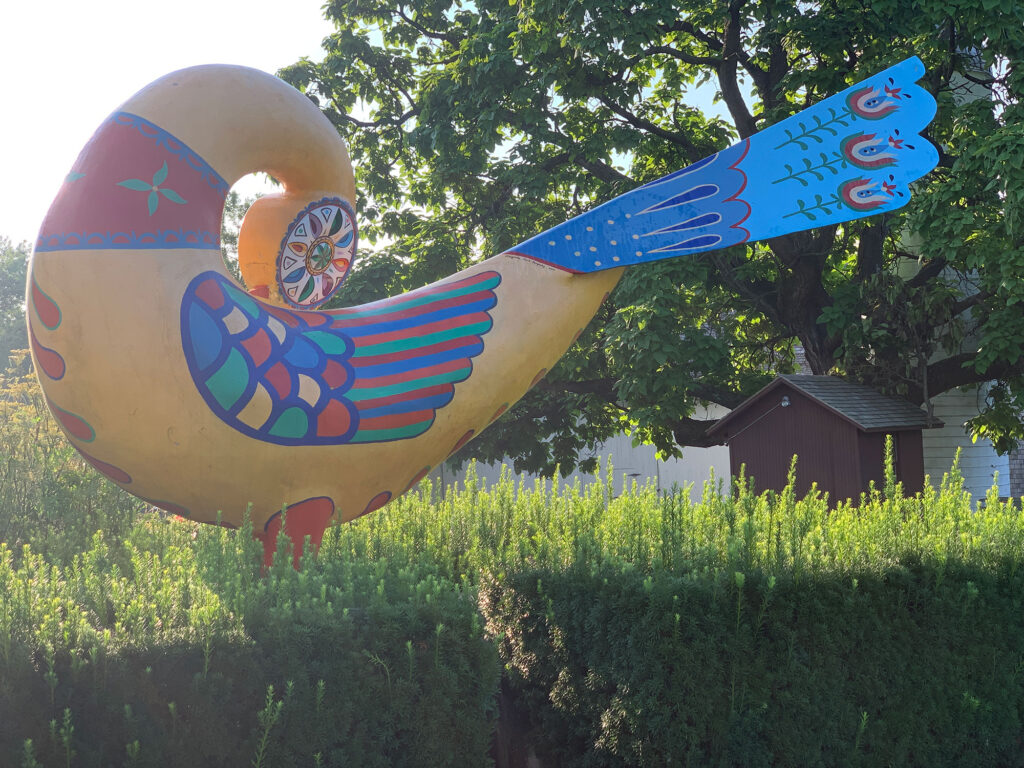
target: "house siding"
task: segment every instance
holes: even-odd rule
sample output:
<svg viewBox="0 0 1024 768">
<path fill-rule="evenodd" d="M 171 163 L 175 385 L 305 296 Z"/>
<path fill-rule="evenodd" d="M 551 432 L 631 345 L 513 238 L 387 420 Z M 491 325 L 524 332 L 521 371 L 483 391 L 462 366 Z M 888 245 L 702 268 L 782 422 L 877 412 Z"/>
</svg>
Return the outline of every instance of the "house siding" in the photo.
<svg viewBox="0 0 1024 768">
<path fill-rule="evenodd" d="M 700 500 L 706 482 L 714 476 L 716 486 L 720 480 L 724 492 L 731 490 L 728 446 L 714 446 L 707 448 L 684 447 L 682 458 L 657 459 L 656 448 L 650 445 L 633 446 L 631 436 L 620 434 L 603 443 L 592 454 L 600 460 L 602 468 L 610 461 L 614 471 L 613 481 L 616 494 L 620 493 L 635 482 L 640 486 L 650 482 L 660 491 L 668 492 L 676 488 L 687 491 L 694 504 Z M 501 474 L 503 463 L 476 464 L 476 476 L 490 484 L 496 482 Z M 467 467 L 455 472 L 443 467 L 432 474 L 434 481 L 444 485 L 464 481 Z M 694 414 L 694 418 L 713 420 L 728 414 L 728 409 L 713 405 Z M 597 481 L 594 474 L 575 472 L 559 481 L 562 485 L 579 481 L 582 487 Z M 533 482 L 538 476 L 525 473 L 526 482 Z M 510 460 L 507 465 L 512 469 Z"/>
<path fill-rule="evenodd" d="M 931 399 L 935 416 L 945 423 L 943 428 L 925 430 L 922 439 L 924 470 L 932 485 L 938 487 L 944 475 L 949 472 L 957 449 L 961 451 L 959 467 L 967 489 L 976 500 L 984 498 L 993 484 L 993 476 L 998 473 L 999 496 L 1010 496 L 1009 471 L 1009 457 L 997 455 L 990 441 L 981 438 L 974 442 L 964 429 L 964 423 L 979 412 L 979 390 L 975 388 L 947 392 Z"/>
<path fill-rule="evenodd" d="M 1009 471 L 1009 475 L 1010 495 L 1016 498 L 1024 497 L 1024 446 L 1019 445 L 1018 448 L 1011 452 L 1008 457 Z"/>
</svg>

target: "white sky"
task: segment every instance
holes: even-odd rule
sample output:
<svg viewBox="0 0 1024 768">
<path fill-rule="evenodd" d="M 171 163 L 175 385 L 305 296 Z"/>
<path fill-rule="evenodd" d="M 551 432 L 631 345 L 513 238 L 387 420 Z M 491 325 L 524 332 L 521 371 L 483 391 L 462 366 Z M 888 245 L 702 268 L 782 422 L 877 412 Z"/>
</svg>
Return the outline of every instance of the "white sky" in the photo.
<svg viewBox="0 0 1024 768">
<path fill-rule="evenodd" d="M 304 57 L 322 59 L 321 41 L 333 30 L 320 11 L 324 0 L 181 0 L 166 4 L 144 0 L 0 0 L 0 234 L 16 242 L 32 242 L 54 195 L 79 152 L 103 119 L 128 97 L 163 74 L 188 66 L 211 63 L 227 63 L 251 66 L 271 73 Z"/>
<path fill-rule="evenodd" d="M 134 93 L 162 75 L 184 67 L 210 63 L 227 63 L 251 66 L 271 73 L 304 57 L 322 60 L 321 41 L 333 31 L 320 10 L 324 0 L 181 0 L 165 5 L 149 0 L 0 0 L 0 234 L 16 242 L 33 242 L 47 209 L 82 147 L 107 115 Z M 248 176 L 237 187 L 244 194 L 271 190 L 267 182 Z M 711 90 L 696 97 L 709 110 Z"/>
</svg>

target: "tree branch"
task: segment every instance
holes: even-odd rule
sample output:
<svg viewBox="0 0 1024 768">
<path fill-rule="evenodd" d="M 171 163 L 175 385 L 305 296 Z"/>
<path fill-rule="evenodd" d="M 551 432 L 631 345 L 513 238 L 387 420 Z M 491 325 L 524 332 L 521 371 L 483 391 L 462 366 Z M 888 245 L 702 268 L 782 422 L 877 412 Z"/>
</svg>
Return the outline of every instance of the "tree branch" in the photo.
<svg viewBox="0 0 1024 768">
<path fill-rule="evenodd" d="M 860 234 L 857 251 L 857 280 L 862 283 L 867 279 L 881 270 L 883 265 L 883 247 L 886 228 L 883 220 L 870 223 Z"/>
<path fill-rule="evenodd" d="M 658 29 L 661 33 L 666 34 L 673 32 L 684 32 L 708 46 L 709 49 L 715 51 L 722 51 L 724 47 L 722 41 L 708 32 L 699 29 L 689 21 L 683 20 L 679 20 L 671 25 L 659 25 Z"/>
<path fill-rule="evenodd" d="M 698 160 L 701 153 L 685 134 L 673 132 L 663 128 L 630 112 L 610 99 L 605 94 L 598 96 L 599 101 L 634 127 L 642 129 L 684 148 L 691 161 Z"/>
<path fill-rule="evenodd" d="M 458 39 L 451 35 L 436 31 L 429 30 L 414 20 L 407 16 L 402 6 L 398 6 L 395 11 L 398 16 L 421 35 L 429 39 L 440 40 L 450 44 L 454 43 Z"/>
<path fill-rule="evenodd" d="M 928 365 L 927 370 L 927 377 L 929 396 L 934 396 L 958 387 L 982 383 L 1011 376 L 1018 376 L 1024 374 L 1024 360 L 1012 365 L 1004 360 L 998 360 L 980 372 L 972 365 L 979 355 L 976 351 L 952 356 Z M 908 393 L 908 399 L 917 403 L 923 402 L 923 391 L 920 385 L 915 385 Z"/>
<path fill-rule="evenodd" d="M 578 145 L 569 137 L 550 129 L 546 130 L 534 129 L 536 135 L 555 146 L 560 148 L 564 151 L 555 157 L 565 160 L 570 160 L 601 180 L 611 183 L 626 182 L 633 183 L 632 179 L 605 162 L 585 156 L 578 152 Z M 512 128 L 520 131 L 517 115 L 510 110 L 505 109 L 501 114 L 505 122 Z M 554 170 L 558 164 L 548 167 L 550 160 L 544 164 L 545 170 Z M 523 133 L 530 134 L 526 129 Z"/>
<path fill-rule="evenodd" d="M 742 258 L 732 254 L 728 248 L 724 250 L 707 252 L 706 256 L 713 264 L 719 277 L 728 287 L 748 300 L 764 315 L 777 324 L 782 324 L 782 319 L 772 298 L 777 292 L 777 286 L 772 282 L 767 280 L 745 279 L 738 277 L 736 273 L 737 268 L 742 262 Z"/>
<path fill-rule="evenodd" d="M 698 66 L 717 66 L 721 63 L 721 59 L 717 57 L 691 55 L 670 46 L 658 45 L 645 49 L 638 54 L 628 59 L 624 62 L 624 69 L 634 66 L 638 62 L 650 56 L 658 54 L 665 54 L 684 62 L 690 64 Z"/>
<path fill-rule="evenodd" d="M 951 310 L 951 315 L 955 317 L 973 307 L 982 303 L 993 296 L 995 292 L 989 291 L 980 291 L 955 302 Z"/>
<path fill-rule="evenodd" d="M 574 162 L 600 180 L 610 183 L 621 183 L 625 182 L 634 183 L 632 178 L 609 165 L 601 161 L 591 159 L 578 155 L 571 158 Z"/>
<path fill-rule="evenodd" d="M 756 123 L 745 102 L 739 87 L 738 76 L 738 64 L 743 54 L 741 43 L 741 36 L 742 25 L 741 12 L 747 0 L 731 0 L 729 7 L 729 19 L 725 28 L 725 41 L 722 53 L 722 61 L 717 71 L 722 96 L 729 110 L 741 138 L 747 138 L 757 131 Z"/>
<path fill-rule="evenodd" d="M 922 286 L 936 277 L 940 275 L 947 266 L 946 260 L 941 258 L 934 258 L 929 261 L 912 277 L 906 281 L 907 286 L 913 288 Z M 900 254 L 908 257 L 913 258 L 913 254 Z"/>
<path fill-rule="evenodd" d="M 371 121 L 360 120 L 351 116 L 349 113 L 338 111 L 325 114 L 337 128 L 341 128 L 339 120 L 356 126 L 362 128 L 379 128 L 383 126 L 399 127 L 412 118 L 417 116 L 420 111 L 419 107 L 415 107 L 396 117 Z"/>
<path fill-rule="evenodd" d="M 567 393 L 596 395 L 608 403 L 616 404 L 618 399 L 615 389 L 616 380 L 611 378 L 603 378 L 594 380 L 574 381 L 551 381 L 544 379 L 535 386 L 537 390 L 553 393 Z"/>
<path fill-rule="evenodd" d="M 605 378 L 578 381 L 542 380 L 535 388 L 552 394 L 565 393 L 594 395 L 611 404 L 621 408 L 620 402 L 616 389 L 617 379 Z M 731 390 L 707 386 L 695 380 L 687 386 L 680 396 L 690 397 L 700 401 L 711 402 L 731 409 L 743 402 L 749 393 L 738 392 Z"/>
<path fill-rule="evenodd" d="M 704 420 L 685 417 L 668 425 L 677 444 L 682 446 L 705 447 L 716 444 L 705 435 L 708 429 L 716 423 L 717 419 Z M 609 379 L 600 379 L 580 382 L 552 382 L 542 381 L 536 388 L 552 393 L 569 392 L 577 394 L 596 394 L 617 407 L 622 407 L 614 399 L 614 381 Z M 732 408 L 744 400 L 743 394 L 732 392 L 721 392 L 715 393 L 698 386 L 689 388 L 689 393 L 700 399 L 720 404 Z"/>
<path fill-rule="evenodd" d="M 707 430 L 717 423 L 717 419 L 703 420 L 688 418 L 684 418 L 670 425 L 674 440 L 679 446 L 706 447 L 718 444 L 713 440 L 709 439 L 706 434 Z"/>
<path fill-rule="evenodd" d="M 777 90 L 780 83 L 790 70 L 789 59 L 781 38 L 773 36 L 769 46 L 769 61 L 768 68 L 763 81 L 759 81 L 756 75 L 752 71 L 751 74 L 754 78 L 762 101 L 763 109 L 768 110 L 775 108 L 780 102 Z"/>
</svg>

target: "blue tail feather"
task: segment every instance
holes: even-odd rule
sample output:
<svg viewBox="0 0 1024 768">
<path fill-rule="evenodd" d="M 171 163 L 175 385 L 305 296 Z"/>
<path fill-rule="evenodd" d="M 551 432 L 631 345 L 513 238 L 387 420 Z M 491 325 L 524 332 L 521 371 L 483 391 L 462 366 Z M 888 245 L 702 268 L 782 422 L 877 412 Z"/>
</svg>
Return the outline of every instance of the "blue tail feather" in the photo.
<svg viewBox="0 0 1024 768">
<path fill-rule="evenodd" d="M 935 115 L 936 101 L 914 82 L 924 74 L 923 64 L 915 56 L 695 164 L 631 191 L 524 242 L 510 252 L 575 272 L 590 272 L 720 248 L 845 221 L 900 208 L 910 200 L 909 184 L 934 169 L 939 157 L 934 147 L 919 135 Z"/>
</svg>

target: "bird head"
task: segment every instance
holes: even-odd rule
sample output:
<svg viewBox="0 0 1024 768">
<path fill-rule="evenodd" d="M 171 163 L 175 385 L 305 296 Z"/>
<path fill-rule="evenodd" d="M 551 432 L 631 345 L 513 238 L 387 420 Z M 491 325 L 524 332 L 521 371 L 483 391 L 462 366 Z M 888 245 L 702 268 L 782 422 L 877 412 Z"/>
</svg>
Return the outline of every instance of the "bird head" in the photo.
<svg viewBox="0 0 1024 768">
<path fill-rule="evenodd" d="M 344 177 L 331 189 L 311 189 L 302 184 L 290 184 L 284 178 L 285 192 L 260 197 L 250 207 L 243 218 L 238 239 L 238 257 L 241 274 L 249 292 L 276 305 L 302 309 L 314 309 L 324 304 L 337 292 L 351 268 L 358 240 L 354 201 L 354 175 L 346 156 Z"/>
</svg>

